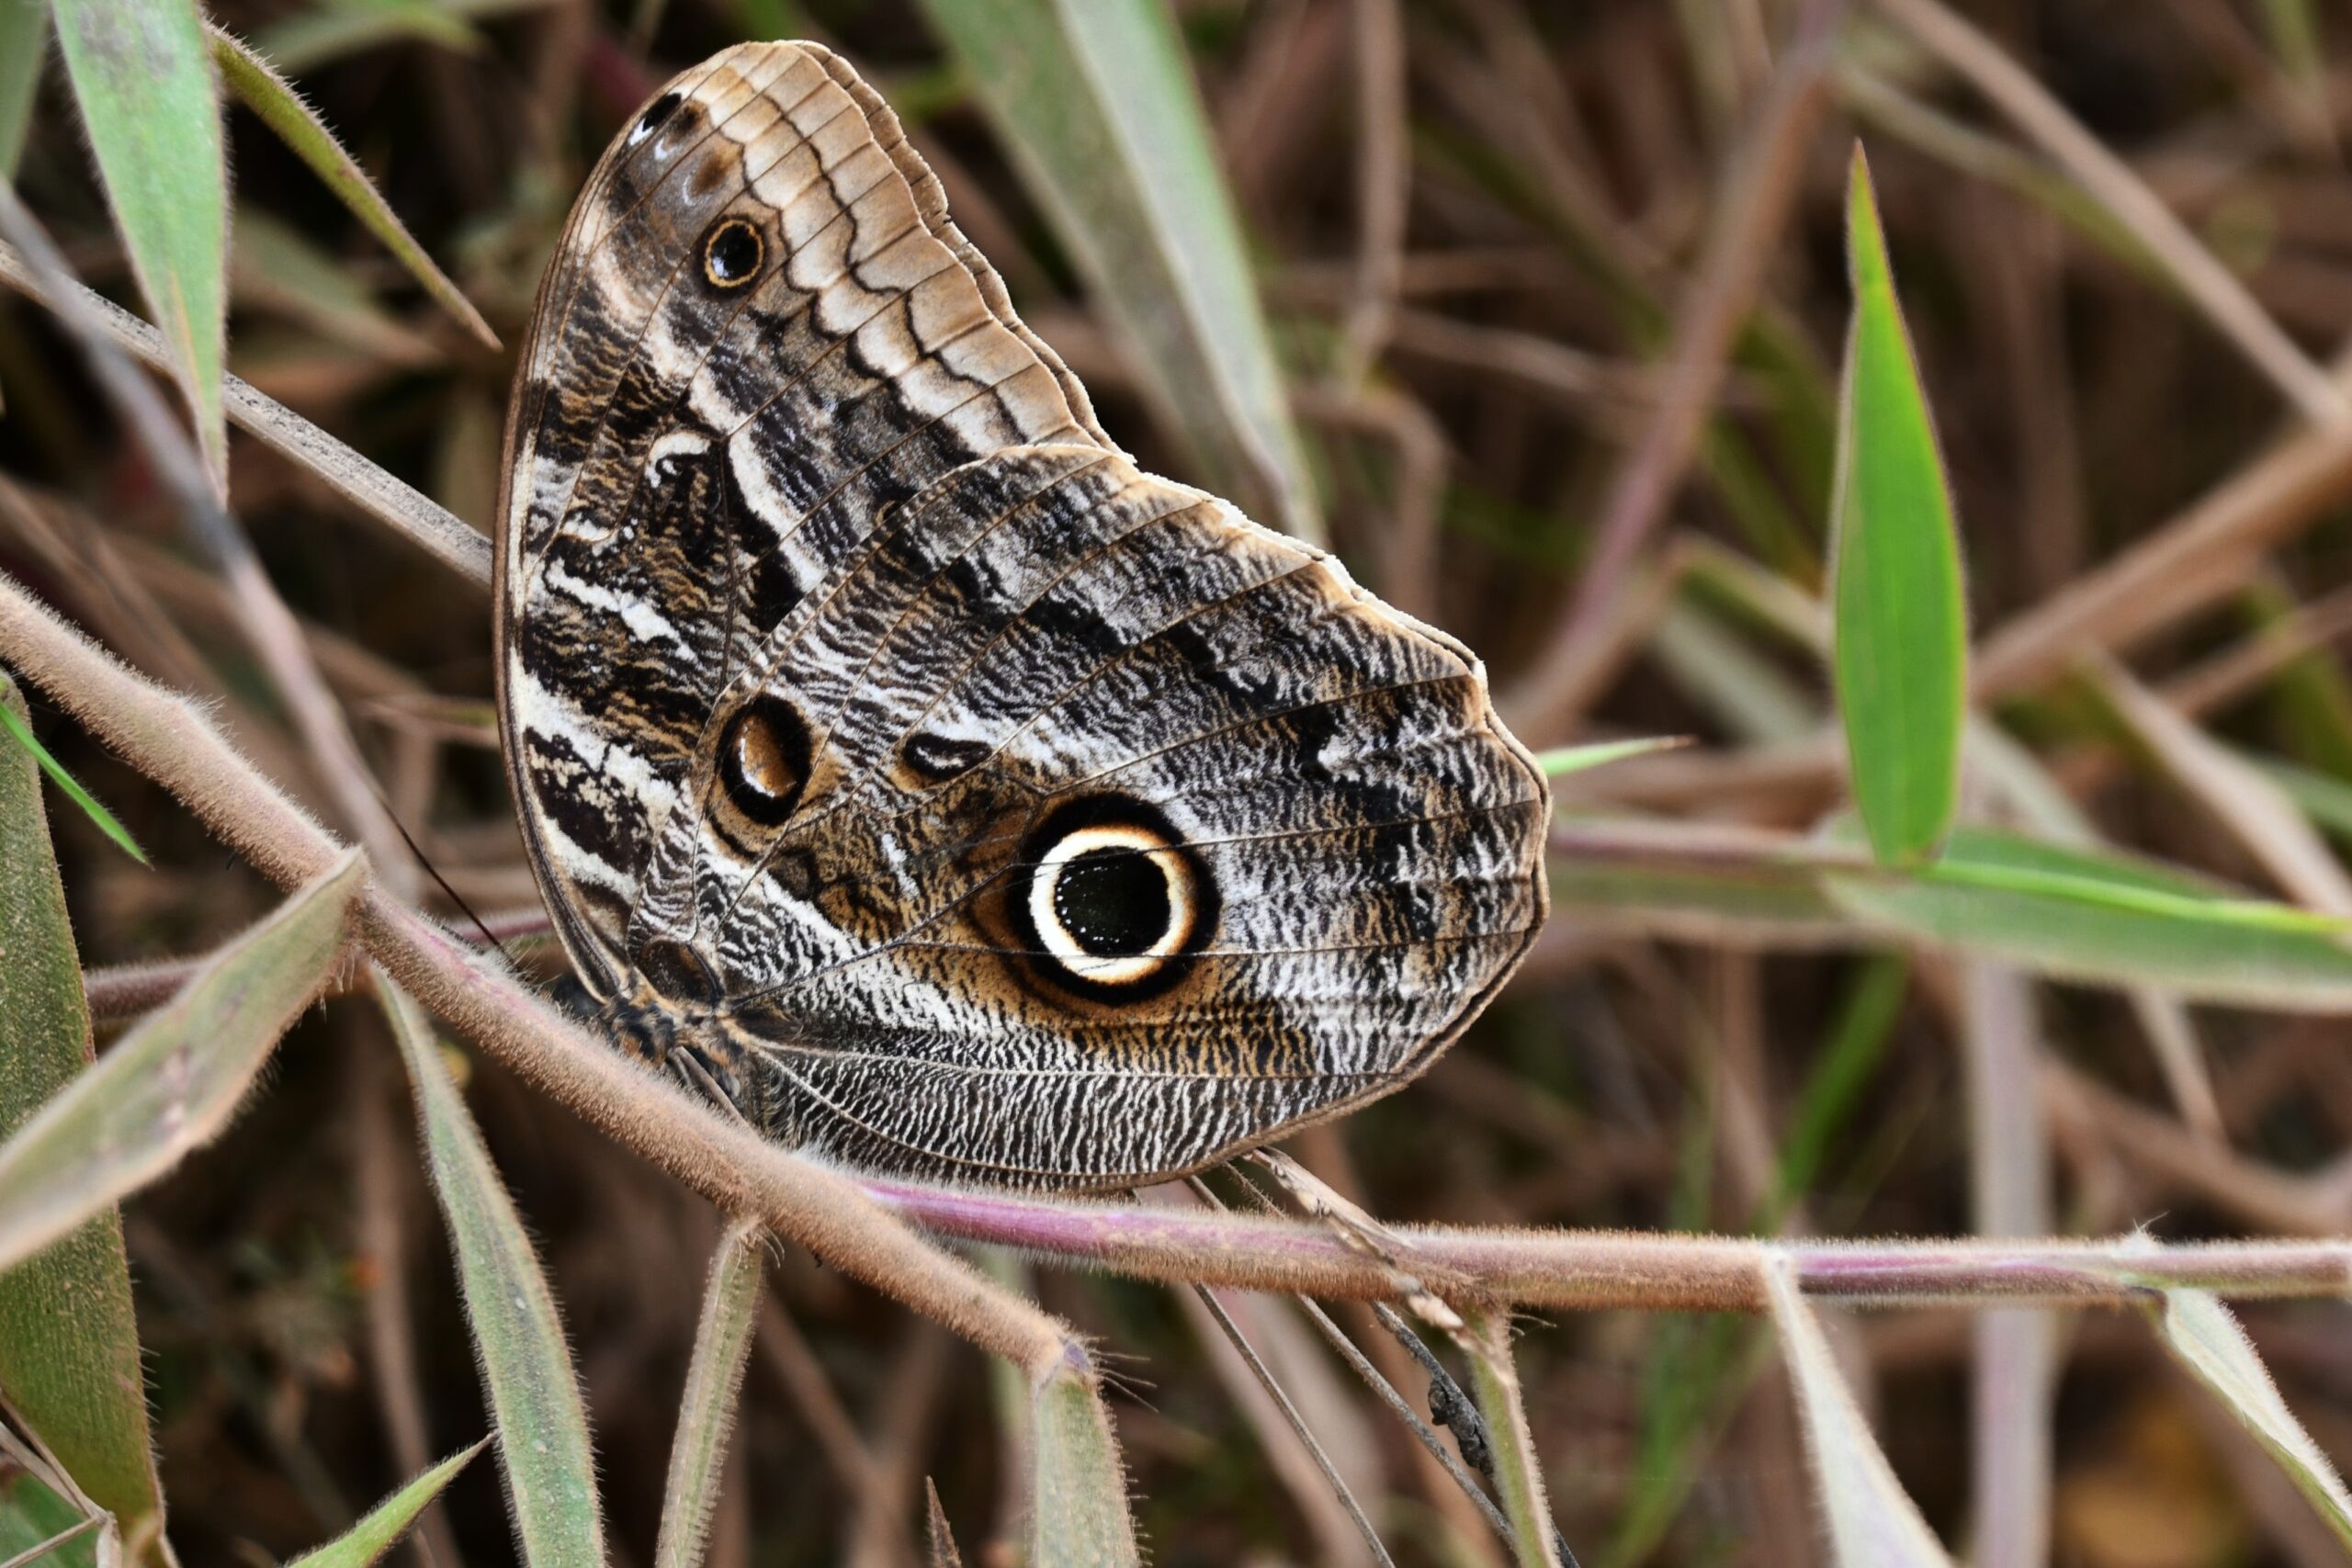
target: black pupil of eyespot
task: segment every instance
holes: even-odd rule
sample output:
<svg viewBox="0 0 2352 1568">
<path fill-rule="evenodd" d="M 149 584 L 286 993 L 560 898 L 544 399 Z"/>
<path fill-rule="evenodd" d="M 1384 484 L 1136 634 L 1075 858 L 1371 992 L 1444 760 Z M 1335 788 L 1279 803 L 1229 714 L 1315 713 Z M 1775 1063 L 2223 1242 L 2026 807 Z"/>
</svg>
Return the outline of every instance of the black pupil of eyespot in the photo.
<svg viewBox="0 0 2352 1568">
<path fill-rule="evenodd" d="M 730 222 L 714 235 L 708 246 L 707 262 L 712 276 L 718 280 L 731 282 L 747 276 L 758 264 L 761 247 L 757 236 L 747 225 Z"/>
<path fill-rule="evenodd" d="M 650 133 L 669 118 L 682 101 L 681 96 L 673 92 L 664 94 L 647 108 L 639 119 L 638 130 L 640 135 Z"/>
<path fill-rule="evenodd" d="M 774 828 L 789 818 L 805 786 L 809 764 L 809 743 L 807 731 L 790 705 L 772 695 L 761 695 L 735 715 L 721 736 L 718 761 L 722 786 L 738 809 L 755 823 Z"/>
<path fill-rule="evenodd" d="M 1130 957 L 1148 952 L 1167 935 L 1172 915 L 1167 874 L 1151 856 L 1135 849 L 1105 847 L 1080 853 L 1061 869 L 1053 892 L 1054 911 L 1063 929 L 1084 953 L 1094 957 Z"/>
</svg>

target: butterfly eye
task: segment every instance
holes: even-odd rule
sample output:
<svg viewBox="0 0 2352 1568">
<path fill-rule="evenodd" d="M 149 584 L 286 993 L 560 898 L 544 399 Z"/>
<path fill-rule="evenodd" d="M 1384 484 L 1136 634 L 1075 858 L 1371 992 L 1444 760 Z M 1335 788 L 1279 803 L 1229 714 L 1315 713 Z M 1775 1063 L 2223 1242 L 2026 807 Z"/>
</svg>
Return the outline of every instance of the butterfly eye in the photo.
<svg viewBox="0 0 2352 1568">
<path fill-rule="evenodd" d="M 723 219 L 710 232 L 703 247 L 703 266 L 707 280 L 717 288 L 731 289 L 747 282 L 758 272 L 765 247 L 758 231 L 741 218 Z"/>
<path fill-rule="evenodd" d="M 634 146 L 644 141 L 662 126 L 683 102 L 681 95 L 673 91 L 663 94 L 647 107 L 630 132 L 628 144 Z"/>
<path fill-rule="evenodd" d="M 1176 967 L 1205 932 L 1206 883 L 1196 858 L 1163 825 L 1133 818 L 1074 822 L 1057 832 L 1049 822 L 1028 878 L 1022 909 L 1040 956 L 1052 965 L 1057 978 L 1090 994 L 1114 998 L 1174 977 Z"/>
<path fill-rule="evenodd" d="M 731 716 L 720 737 L 717 763 L 719 780 L 729 800 L 744 817 L 763 827 L 777 827 L 789 818 L 806 785 L 810 764 L 810 742 L 807 728 L 791 705 L 771 694 L 762 694 Z"/>
</svg>

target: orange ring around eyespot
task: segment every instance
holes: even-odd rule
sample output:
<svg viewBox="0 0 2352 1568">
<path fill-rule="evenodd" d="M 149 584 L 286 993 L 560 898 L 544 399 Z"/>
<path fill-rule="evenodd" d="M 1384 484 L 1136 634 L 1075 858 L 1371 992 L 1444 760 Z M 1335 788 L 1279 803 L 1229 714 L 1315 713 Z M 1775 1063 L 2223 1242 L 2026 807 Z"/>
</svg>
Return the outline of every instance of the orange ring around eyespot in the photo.
<svg viewBox="0 0 2352 1568">
<path fill-rule="evenodd" d="M 758 229 L 741 218 L 728 218 L 714 227 L 702 245 L 702 269 L 707 281 L 715 288 L 730 290 L 746 285 L 758 276 L 764 255 L 764 243 Z M 742 242 L 749 242 L 748 257 L 743 254 Z"/>
</svg>

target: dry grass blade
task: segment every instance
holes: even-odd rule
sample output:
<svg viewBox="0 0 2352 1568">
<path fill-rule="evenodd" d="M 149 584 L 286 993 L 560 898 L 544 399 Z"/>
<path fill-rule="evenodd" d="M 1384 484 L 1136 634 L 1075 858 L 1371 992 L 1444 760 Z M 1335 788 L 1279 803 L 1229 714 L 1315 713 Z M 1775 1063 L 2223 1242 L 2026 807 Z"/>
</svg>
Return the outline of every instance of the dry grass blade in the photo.
<svg viewBox="0 0 2352 1568">
<path fill-rule="evenodd" d="M 224 400 L 230 419 L 464 577 L 487 588 L 491 576 L 491 544 L 480 532 L 315 425 L 232 375 L 224 377 Z M 74 281 L 39 276 L 10 245 L 0 243 L 0 281 L 58 311 L 78 310 L 113 343 L 150 366 L 169 367 L 168 348 L 154 329 Z"/>
<path fill-rule="evenodd" d="M 1877 4 L 1994 102 L 2064 166 L 2122 222 L 2216 326 L 2315 424 L 2340 429 L 2352 425 L 2352 407 L 2338 386 L 2295 345 L 2231 274 L 2126 164 L 1988 38 L 1937 0 L 1877 0 Z"/>
<path fill-rule="evenodd" d="M 1220 183 L 1187 60 L 1170 17 L 1145 0 L 1101 0 L 1078 7 L 1045 0 L 929 0 L 925 9 L 948 47 L 966 63 L 1015 164 L 1129 343 L 1148 394 L 1217 481 L 1249 511 L 1301 537 L 1319 542 L 1323 532 L 1310 477 L 1288 412 L 1231 201 Z"/>
<path fill-rule="evenodd" d="M 120 1218 L 109 1205 L 61 1241 L 0 1273 L 0 1382 L 18 1413 L 90 1496 L 125 1525 L 146 1556 L 158 1549 L 164 1515 Z M 50 843 L 38 773 L 26 755 L 0 753 L 0 932 L 6 932 L 0 987 L 0 1137 L 14 1132 L 92 1065 L 90 1021 L 78 981 L 78 961 L 64 894 Z M 0 675 L 0 714 L 18 717 L 24 698 Z"/>
<path fill-rule="evenodd" d="M 1287 1431 L 1311 1461 L 1316 1474 L 1340 1507 L 1364 1550 L 1360 1553 L 1342 1547 L 1327 1533 L 1324 1542 L 1324 1557 L 1334 1562 L 1368 1561 L 1390 1568 L 1394 1562 L 1360 1502 L 1286 1391 L 1282 1387 L 1217 1294 L 1204 1286 L 1195 1286 L 1193 1295 L 1205 1315 L 1240 1360 L 1256 1387 L 1262 1392 Z"/>
<path fill-rule="evenodd" d="M 962 1568 L 962 1562 L 939 1498 L 935 1483 L 926 1475 L 925 1482 L 927 1550 L 930 1568 Z"/>
<path fill-rule="evenodd" d="M 199 461 L 150 386 L 85 311 L 69 304 L 59 316 L 77 338 L 108 398 L 134 432 L 180 507 L 183 525 L 225 580 L 242 634 L 308 744 L 332 797 L 375 862 L 377 874 L 404 884 L 411 874 L 411 858 L 375 787 L 346 722 L 311 656 L 300 626 L 266 576 L 241 525 L 224 502 L 224 492 L 205 485 Z M 62 259 L 11 192 L 0 187 L 0 234 L 60 299 L 74 299 Z"/>
<path fill-rule="evenodd" d="M 483 347 L 497 352 L 500 341 L 475 308 L 403 227 L 376 188 L 316 114 L 264 56 L 216 25 L 207 27 L 213 58 L 227 86 L 323 180 L 345 207 L 390 251 L 430 296 Z"/>
<path fill-rule="evenodd" d="M 136 1029 L 0 1145 L 0 1268 L 20 1261 L 173 1167 L 186 1153 L 210 1141 L 229 1121 L 277 1039 L 322 986 L 345 942 L 347 912 L 365 882 L 365 863 L 348 851 L 267 919 L 218 953 L 178 997 Z"/>
<path fill-rule="evenodd" d="M 411 1077 L 434 1181 L 457 1255 L 458 1276 L 490 1406 L 494 1416 L 513 1522 L 524 1559 L 530 1568 L 604 1568 L 604 1532 L 584 1408 L 555 1303 L 526 1233 L 450 1077 L 433 1032 L 419 1008 L 396 984 L 379 978 L 379 988 Z"/>
<path fill-rule="evenodd" d="M 1977 1540 L 1976 1568 L 2040 1568 L 2051 1520 L 2052 1432 L 2059 1361 L 2056 1323 L 2049 1313 L 2003 1310 L 1982 1314 L 1973 1324 L 1972 1495 Z M 2049 1229 L 2049 1134 L 2037 1096 L 2019 1105 L 2009 1086 L 2033 1081 L 2041 1048 L 2032 991 L 2020 975 L 2001 965 L 1972 962 L 1961 974 L 1962 1034 L 1968 1097 L 1975 1230 L 1988 1236 L 2034 1236 Z"/>
<path fill-rule="evenodd" d="M 2352 1499 L 2333 1464 L 2289 1409 L 2240 1324 L 2219 1299 L 2199 1291 L 2166 1291 L 2148 1309 L 2168 1350 L 2222 1403 L 2279 1464 L 2344 1546 L 2352 1550 Z"/>
<path fill-rule="evenodd" d="M 1952 1568 L 1951 1561 L 1900 1486 L 1849 1391 L 1816 1318 L 1797 1290 L 1794 1272 L 1784 1258 L 1773 1258 L 1763 1269 L 1774 1321 L 1802 1413 L 1811 1466 L 1838 1568 Z"/>
<path fill-rule="evenodd" d="M 2182 787 L 2196 797 L 2290 894 L 2309 908 L 2335 916 L 2352 916 L 2352 882 L 2313 827 L 2278 784 L 2216 740 L 2109 659 L 2091 660 L 2089 675 L 2100 694 Z"/>
<path fill-rule="evenodd" d="M 656 1568 L 693 1568 L 701 1562 L 709 1523 L 718 1497 L 741 1382 L 759 1311 L 767 1242 L 766 1229 L 755 1222 L 738 1221 L 728 1229 L 714 1255 L 672 1450 L 654 1561 Z"/>
<path fill-rule="evenodd" d="M 1668 378 L 1640 445 L 1624 459 L 1601 513 L 1597 541 L 1571 605 L 1532 672 L 1504 695 L 1502 706 L 1521 730 L 1540 740 L 1557 733 L 1584 685 L 1590 648 L 1623 587 L 1625 575 L 1659 520 L 1696 451 L 1735 336 L 1752 305 L 1776 236 L 1792 210 L 1810 133 L 1817 122 L 1830 53 L 1829 27 L 1840 5 L 1807 0 L 1795 38 L 1782 55 L 1770 94 L 1758 108 L 1756 125 L 1710 229 L 1708 243 L 1679 313 Z"/>
</svg>

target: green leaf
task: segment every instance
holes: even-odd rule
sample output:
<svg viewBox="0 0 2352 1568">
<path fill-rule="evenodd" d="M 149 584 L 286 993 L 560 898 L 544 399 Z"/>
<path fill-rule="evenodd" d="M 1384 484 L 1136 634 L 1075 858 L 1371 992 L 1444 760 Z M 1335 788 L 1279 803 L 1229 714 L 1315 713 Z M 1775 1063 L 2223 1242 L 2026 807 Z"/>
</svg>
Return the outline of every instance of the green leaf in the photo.
<svg viewBox="0 0 2352 1568">
<path fill-rule="evenodd" d="M 484 37 L 470 20 L 548 6 L 551 0 L 324 0 L 321 5 L 275 19 L 254 35 L 256 47 L 283 71 L 299 72 L 322 66 L 373 48 L 402 42 L 426 43 L 463 54 L 478 53 L 484 46 Z M 787 32 L 751 32 L 744 36 L 793 36 Z"/>
<path fill-rule="evenodd" d="M 2345 946 L 2346 923 L 2282 905 L 2238 897 L 2184 872 L 2113 852 L 2062 848 L 1989 829 L 1963 829 L 1955 833 L 1942 861 L 1913 876 L 1826 871 L 1822 886 L 1840 908 L 1874 926 L 2008 962 L 2046 976 L 2107 985 L 2151 985 L 2198 999 L 2325 1012 L 2352 1010 L 2352 951 Z"/>
<path fill-rule="evenodd" d="M 1771 1314 L 1796 1393 L 1808 1454 L 1838 1568 L 1951 1568 L 1951 1561 L 1898 1482 L 1848 1390 L 1817 1320 L 1797 1289 L 1792 1269 L 1785 1258 L 1774 1258 L 1765 1267 Z"/>
<path fill-rule="evenodd" d="M 925 0 L 924 8 L 943 39 L 968 70 L 1016 167 L 1126 341 L 1148 398 L 1202 464 L 1204 481 L 1229 491 L 1244 509 L 1311 542 L 1323 536 L 1314 491 L 1265 327 L 1236 217 L 1223 185 L 1181 39 L 1159 0 Z"/>
<path fill-rule="evenodd" d="M 141 864 L 148 864 L 147 857 L 118 819 L 80 784 L 45 748 L 30 729 L 28 720 L 9 703 L 0 702 L 0 726 L 77 807 L 111 840 Z M 0 690 L 14 691 L 14 686 L 0 675 Z"/>
<path fill-rule="evenodd" d="M 96 1524 L 73 1502 L 28 1472 L 0 1470 L 0 1562 L 6 1562 L 36 1548 L 44 1548 L 44 1554 L 33 1560 L 39 1568 L 97 1568 L 100 1536 L 105 1528 L 102 1515 Z"/>
<path fill-rule="evenodd" d="M 1965 703 L 1965 610 L 1955 523 L 1940 453 L 1894 285 L 1866 164 L 1856 147 L 1849 196 L 1849 250 L 1854 300 L 1845 366 L 1832 525 L 1833 673 L 1850 757 L 1853 793 L 1874 852 L 1883 861 L 1902 864 L 1932 856 L 1955 817 Z"/>
<path fill-rule="evenodd" d="M 326 184 L 333 193 L 391 253 L 436 302 L 479 343 L 495 352 L 500 342 L 471 303 L 408 232 L 368 177 L 319 118 L 264 57 L 217 26 L 209 29 L 211 51 L 226 85 Z"/>
<path fill-rule="evenodd" d="M 377 1561 L 406 1534 L 424 1509 L 489 1442 L 487 1437 L 420 1474 L 381 1502 L 343 1536 L 290 1562 L 286 1568 L 362 1568 Z"/>
<path fill-rule="evenodd" d="M 738 1221 L 722 1239 L 713 1261 L 670 1461 L 655 1556 L 655 1568 L 694 1568 L 701 1560 L 710 1514 L 717 1500 L 739 1393 L 761 1299 L 767 1231 L 756 1221 Z"/>
<path fill-rule="evenodd" d="M 2336 1471 L 2287 1406 L 2242 1326 L 2219 1297 L 2198 1290 L 2165 1290 L 2149 1310 L 2167 1349 L 2231 1411 L 2292 1480 L 2344 1546 L 2352 1550 L 2352 1500 Z"/>
<path fill-rule="evenodd" d="M 0 180 L 13 181 L 30 125 L 42 68 L 46 61 L 50 14 L 48 0 L 0 0 Z"/>
<path fill-rule="evenodd" d="M 1462 1337 L 1476 1399 L 1489 1441 L 1498 1501 L 1510 1527 L 1514 1552 L 1521 1568 L 1559 1568 L 1556 1527 L 1549 1513 L 1540 1460 L 1535 1452 L 1510 1344 L 1509 1319 L 1478 1313 L 1465 1315 L 1466 1334 Z"/>
<path fill-rule="evenodd" d="M 498 1437 L 513 1521 L 529 1568 L 603 1568 L 603 1529 L 584 1408 L 551 1291 L 523 1225 L 443 1061 L 433 1030 L 413 999 L 379 975 L 377 982 L 411 1076 L 437 1196 L 456 1250 L 461 1289 Z"/>
<path fill-rule="evenodd" d="M 156 1471 L 119 1213 L 107 1204 L 57 1244 L 0 1273 L 0 1382 L 19 1415 L 90 1499 L 113 1514 L 134 1540 L 159 1538 L 164 1508 Z M 94 1061 L 81 971 L 31 760 L 20 751 L 0 750 L 0 1138 L 12 1134 Z M 17 725 L 21 695 L 0 676 L 0 714 Z"/>
<path fill-rule="evenodd" d="M 1035 1385 L 1032 1396 L 1033 1459 L 1030 1562 L 1080 1568 L 1137 1568 L 1139 1555 L 1126 1504 L 1125 1480 L 1106 1413 L 1091 1378 L 1080 1367 L 1066 1362 Z"/>
<path fill-rule="evenodd" d="M 1690 744 L 1689 737 L 1657 737 L 1552 749 L 1536 754 L 1536 763 L 1546 778 L 1554 778 L 1602 766 L 1631 757 L 1679 748 Z"/>
<path fill-rule="evenodd" d="M 279 1036 L 322 988 L 345 944 L 346 911 L 367 878 L 356 850 L 206 963 L 174 999 L 148 1017 L 0 1145 L 0 1269 L 23 1260 L 172 1168 L 189 1151 L 207 1144 L 227 1124 Z"/>
<path fill-rule="evenodd" d="M 227 452 L 222 392 L 226 305 L 227 200 L 222 134 L 204 28 L 193 0 L 52 0 L 64 58 L 110 207 L 143 296 L 171 353 L 173 372 L 193 413 L 198 441 L 217 491 L 225 499 Z"/>
</svg>

